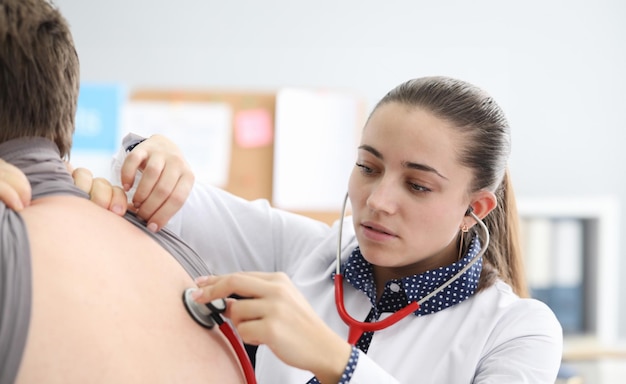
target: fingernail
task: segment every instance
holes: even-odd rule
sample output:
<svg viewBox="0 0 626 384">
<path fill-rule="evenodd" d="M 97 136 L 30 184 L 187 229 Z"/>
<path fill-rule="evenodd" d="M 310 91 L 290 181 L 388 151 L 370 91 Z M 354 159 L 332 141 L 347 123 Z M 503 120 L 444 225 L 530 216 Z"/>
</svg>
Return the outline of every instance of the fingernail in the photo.
<svg viewBox="0 0 626 384">
<path fill-rule="evenodd" d="M 196 300 L 196 299 L 200 298 L 202 294 L 202 290 L 194 288 L 190 295 L 192 299 Z"/>
<path fill-rule="evenodd" d="M 123 210 L 121 206 L 119 205 L 116 205 L 112 206 L 112 211 L 117 214 L 120 215 L 124 214 L 123 213 Z"/>
<path fill-rule="evenodd" d="M 141 203 L 135 202 L 133 202 L 133 206 L 138 209 L 139 208 L 141 207 Z"/>
<path fill-rule="evenodd" d="M 158 229 L 158 227 L 156 223 L 149 223 L 147 227 L 151 232 L 156 233 Z"/>
<path fill-rule="evenodd" d="M 194 279 L 195 283 L 197 284 L 205 282 L 208 280 L 208 276 L 199 276 Z"/>
<path fill-rule="evenodd" d="M 124 191 L 128 192 L 129 191 L 131 186 L 128 184 L 123 184 L 123 187 Z"/>
</svg>

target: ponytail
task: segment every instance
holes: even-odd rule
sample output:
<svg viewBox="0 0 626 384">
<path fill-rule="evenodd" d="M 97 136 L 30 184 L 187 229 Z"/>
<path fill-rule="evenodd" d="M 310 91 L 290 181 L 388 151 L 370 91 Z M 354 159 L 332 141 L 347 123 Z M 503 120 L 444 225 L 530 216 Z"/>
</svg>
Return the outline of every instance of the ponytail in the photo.
<svg viewBox="0 0 626 384">
<path fill-rule="evenodd" d="M 508 283 L 519 297 L 529 297 L 525 276 L 523 257 L 521 250 L 519 234 L 519 219 L 515 197 L 508 169 L 507 169 L 500 185 L 496 191 L 497 205 L 483 220 L 490 233 L 490 244 L 484 255 L 483 268 L 479 283 L 479 291 L 490 286 L 499 278 Z"/>
</svg>

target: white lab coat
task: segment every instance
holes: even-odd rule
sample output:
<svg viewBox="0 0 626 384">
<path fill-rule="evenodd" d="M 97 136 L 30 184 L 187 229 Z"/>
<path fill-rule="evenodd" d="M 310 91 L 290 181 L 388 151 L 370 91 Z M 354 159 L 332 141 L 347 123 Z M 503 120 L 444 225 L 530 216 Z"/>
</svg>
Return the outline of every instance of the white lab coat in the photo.
<svg viewBox="0 0 626 384">
<path fill-rule="evenodd" d="M 562 352 L 562 330 L 552 311 L 540 301 L 518 298 L 504 282 L 499 283 L 457 305 L 434 314 L 418 317 L 411 315 L 393 326 L 374 335 L 367 355 L 362 353 L 351 383 L 534 383 L 555 383 Z M 334 289 L 331 274 L 334 270 L 338 224 L 331 228 L 309 219 L 272 209 L 266 201 L 248 202 L 215 188 L 196 186 L 188 202 L 169 225 L 195 248 L 217 274 L 242 270 L 285 271 L 327 324 L 346 339 L 348 329 L 337 314 L 334 299 Z M 266 347 L 258 350 L 256 371 L 259 383 L 305 383 L 312 377 L 311 373 L 292 368 L 279 361 Z M 369 312 L 370 302 L 364 294 L 345 284 L 345 307 L 353 317 L 362 321 Z M 344 221 L 342 259 L 346 260 L 356 243 L 351 219 Z"/>
<path fill-rule="evenodd" d="M 433 314 L 418 317 L 413 315 L 386 329 L 375 333 L 367 354 L 362 353 L 350 384 L 417 383 L 458 383 L 495 384 L 530 383 L 535 384 L 555 382 L 562 355 L 562 329 L 553 312 L 544 304 L 536 300 L 518 298 L 507 284 L 499 282 L 493 286 L 456 305 Z M 338 223 L 331 227 L 311 219 L 274 209 L 264 200 L 249 202 L 216 188 L 196 184 L 186 204 L 168 225 L 197 251 L 215 274 L 246 270 L 285 271 L 324 321 L 341 336 L 347 338 L 348 328 L 338 316 L 334 299 L 334 288 L 331 274 L 335 269 Z M 268 348 L 261 346 L 257 353 L 256 372 L 259 383 L 305 383 L 312 377 L 312 373 L 287 366 L 275 357 Z M 345 305 L 350 315 L 359 320 L 365 319 L 371 307 L 368 297 L 345 282 Z M 343 232 L 342 260 L 346 261 L 356 244 L 351 218 L 345 218 Z"/>
</svg>

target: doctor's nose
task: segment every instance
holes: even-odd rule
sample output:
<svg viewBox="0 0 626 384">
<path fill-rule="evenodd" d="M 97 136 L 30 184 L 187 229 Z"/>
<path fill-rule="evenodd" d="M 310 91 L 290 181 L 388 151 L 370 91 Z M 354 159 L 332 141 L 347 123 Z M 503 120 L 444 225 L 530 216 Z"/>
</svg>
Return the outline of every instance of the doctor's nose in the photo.
<svg viewBox="0 0 626 384">
<path fill-rule="evenodd" d="M 388 214 L 392 214 L 396 212 L 398 205 L 398 193 L 397 187 L 389 180 L 384 180 L 384 179 L 371 188 L 366 202 L 368 207 L 369 208 L 374 211 L 380 211 Z"/>
</svg>

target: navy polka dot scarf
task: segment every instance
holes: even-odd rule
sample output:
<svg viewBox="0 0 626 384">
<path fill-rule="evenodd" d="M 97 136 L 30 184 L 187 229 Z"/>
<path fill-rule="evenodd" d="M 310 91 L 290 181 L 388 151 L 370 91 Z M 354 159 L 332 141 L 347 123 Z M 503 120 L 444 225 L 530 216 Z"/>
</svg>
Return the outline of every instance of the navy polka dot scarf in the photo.
<svg viewBox="0 0 626 384">
<path fill-rule="evenodd" d="M 364 321 L 369 322 L 377 321 L 382 313 L 389 312 L 393 313 L 403 308 L 413 301 L 418 301 L 432 292 L 447 281 L 470 262 L 482 250 L 479 238 L 476 234 L 472 240 L 465 256 L 460 260 L 450 265 L 399 279 L 389 280 L 386 284 L 382 296 L 377 304 L 376 299 L 376 288 L 373 275 L 372 265 L 364 259 L 358 246 L 354 250 L 342 268 L 344 279 L 354 287 L 367 295 L 373 307 Z M 476 291 L 482 269 L 482 258 L 477 261 L 455 281 L 421 305 L 414 313 L 418 317 L 438 312 L 461 302 L 472 296 Z M 366 353 L 372 340 L 373 332 L 365 332 L 357 342 L 356 347 Z M 347 383 L 356 365 L 356 359 L 352 356 L 353 364 L 349 364 L 341 382 Z M 315 377 L 308 383 L 319 383 Z"/>
<path fill-rule="evenodd" d="M 365 260 L 361 254 L 359 247 L 355 248 L 347 261 L 342 267 L 344 275 L 344 279 L 357 289 L 365 293 L 369 298 L 372 304 L 372 308 L 365 321 L 370 322 L 378 320 L 381 314 L 385 312 L 395 312 L 401 309 L 413 301 L 418 301 L 432 292 L 447 281 L 470 262 L 480 251 L 481 247 L 479 238 L 475 235 L 472 240 L 465 256 L 460 260 L 450 265 L 399 279 L 389 280 L 378 303 L 376 303 L 376 289 L 374 281 L 372 265 Z M 473 295 L 477 288 L 482 267 L 482 258 L 474 263 L 466 272 L 444 289 L 422 304 L 414 314 L 420 316 L 431 314 L 460 303 Z M 357 343 L 357 347 L 366 353 L 369 346 L 373 332 L 366 332 Z"/>
</svg>

